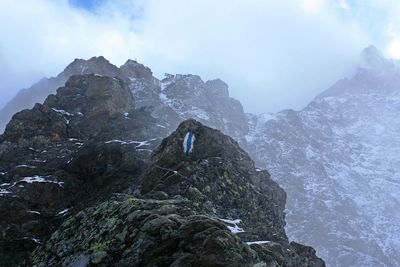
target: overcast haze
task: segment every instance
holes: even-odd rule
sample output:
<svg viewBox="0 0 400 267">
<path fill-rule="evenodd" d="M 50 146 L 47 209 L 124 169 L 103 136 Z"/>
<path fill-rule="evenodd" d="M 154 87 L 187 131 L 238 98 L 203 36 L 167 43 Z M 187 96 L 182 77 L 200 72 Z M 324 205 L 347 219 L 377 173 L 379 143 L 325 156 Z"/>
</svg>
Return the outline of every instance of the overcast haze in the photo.
<svg viewBox="0 0 400 267">
<path fill-rule="evenodd" d="M 202 75 L 203 79 L 221 78 L 229 84 L 231 95 L 241 101 L 248 112 L 272 112 L 287 108 L 301 109 L 316 95 L 342 76 L 350 75 L 357 63 L 360 52 L 367 45 L 374 44 L 388 56 L 400 59 L 400 44 L 399 31 L 400 5 L 399 1 L 379 0 L 348 1 L 300 0 L 275 1 L 249 0 L 190 1 L 186 0 L 112 1 L 102 1 L 0 0 L 0 107 L 20 89 L 26 87 L 43 77 L 55 76 L 75 58 L 87 58 L 102 55 L 118 66 L 124 63 L 128 58 L 135 59 L 151 68 L 158 78 L 162 78 L 164 73 L 189 73 Z"/>
</svg>

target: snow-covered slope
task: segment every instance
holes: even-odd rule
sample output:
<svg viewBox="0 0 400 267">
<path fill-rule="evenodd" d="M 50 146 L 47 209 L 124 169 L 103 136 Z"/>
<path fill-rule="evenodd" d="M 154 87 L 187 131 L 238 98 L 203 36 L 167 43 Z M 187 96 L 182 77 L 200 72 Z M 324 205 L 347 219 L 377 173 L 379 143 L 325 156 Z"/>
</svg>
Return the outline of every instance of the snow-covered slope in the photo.
<svg viewBox="0 0 400 267">
<path fill-rule="evenodd" d="M 400 116 L 400 72 L 394 62 L 384 59 L 375 48 L 369 47 L 363 52 L 364 63 L 352 78 L 341 80 L 319 96 L 304 109 L 300 111 L 285 110 L 274 115 L 249 116 L 251 133 L 246 137 L 250 144 L 249 150 L 260 166 L 267 168 L 275 179 L 283 186 L 288 195 L 287 212 L 287 229 L 290 238 L 312 245 L 316 248 L 320 256 L 326 260 L 328 266 L 400 266 Z"/>
</svg>

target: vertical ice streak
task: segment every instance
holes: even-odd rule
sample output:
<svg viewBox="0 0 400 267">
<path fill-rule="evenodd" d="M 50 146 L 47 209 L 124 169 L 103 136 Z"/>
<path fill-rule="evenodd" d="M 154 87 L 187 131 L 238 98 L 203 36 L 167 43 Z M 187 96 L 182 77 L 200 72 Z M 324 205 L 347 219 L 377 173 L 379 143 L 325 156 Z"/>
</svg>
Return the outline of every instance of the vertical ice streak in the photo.
<svg viewBox="0 0 400 267">
<path fill-rule="evenodd" d="M 193 133 L 192 132 L 188 132 L 185 136 L 183 144 L 184 152 L 185 153 L 191 153 L 193 149 L 193 143 L 195 139 L 195 137 Z"/>
</svg>

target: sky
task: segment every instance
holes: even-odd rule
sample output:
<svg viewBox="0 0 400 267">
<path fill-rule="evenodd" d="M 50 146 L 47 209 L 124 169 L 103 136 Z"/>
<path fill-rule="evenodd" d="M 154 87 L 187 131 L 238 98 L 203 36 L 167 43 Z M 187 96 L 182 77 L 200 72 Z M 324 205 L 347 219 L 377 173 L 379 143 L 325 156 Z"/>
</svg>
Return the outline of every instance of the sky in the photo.
<svg viewBox="0 0 400 267">
<path fill-rule="evenodd" d="M 373 44 L 388 57 L 400 59 L 400 1 L 394 0 L 93 0 L 0 0 L 0 108 L 21 89 L 29 87 L 41 78 L 55 76 L 76 58 L 87 58 L 102 55 L 119 67 L 129 58 L 135 59 L 152 69 L 156 77 L 162 78 L 165 73 L 188 73 L 200 75 L 204 80 L 220 78 L 229 83 L 231 95 L 241 101 L 246 111 L 255 113 L 274 112 L 288 108 L 301 109 L 317 95 L 339 79 L 351 75 L 359 61 L 359 55 L 364 47 Z"/>
</svg>

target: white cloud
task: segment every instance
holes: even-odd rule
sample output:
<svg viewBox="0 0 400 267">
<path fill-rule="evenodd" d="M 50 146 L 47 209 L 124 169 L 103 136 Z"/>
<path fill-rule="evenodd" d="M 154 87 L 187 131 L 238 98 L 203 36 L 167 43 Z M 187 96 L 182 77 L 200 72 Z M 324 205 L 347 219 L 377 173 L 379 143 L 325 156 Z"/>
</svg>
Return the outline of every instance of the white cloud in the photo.
<svg viewBox="0 0 400 267">
<path fill-rule="evenodd" d="M 398 59 L 400 58 L 399 44 L 400 42 L 400 1 L 396 0 L 354 0 L 350 2 L 354 5 L 354 15 L 357 20 L 363 21 L 364 30 L 368 32 L 373 42 L 382 48 L 384 53 L 386 56 Z"/>
<path fill-rule="evenodd" d="M 400 38 L 398 37 L 397 37 L 390 42 L 386 48 L 386 51 L 388 55 L 392 58 L 396 59 L 400 59 Z"/>
<path fill-rule="evenodd" d="M 331 83 L 349 71 L 362 48 L 368 44 L 368 39 L 355 23 L 341 21 L 335 14 L 336 10 L 323 0 L 270 1 L 254 0 L 227 0 L 213 1 L 177 0 L 163 1 L 159 0 L 121 1 L 111 0 L 95 11 L 91 12 L 71 7 L 66 1 L 34 0 L 15 1 L 11 0 L 1 0 L 0 5 L 0 67 L 7 69 L 8 76 L 0 73 L 0 95 L 6 95 L 6 86 L 15 90 L 28 85 L 42 76 L 56 75 L 67 64 L 75 58 L 88 58 L 95 55 L 103 55 L 115 64 L 121 64 L 128 58 L 136 58 L 153 69 L 159 77 L 164 72 L 189 72 L 199 74 L 206 78 L 222 77 L 230 84 L 232 95 L 241 100 L 249 112 L 275 111 L 284 108 L 300 108 Z"/>
<path fill-rule="evenodd" d="M 306 12 L 314 14 L 320 12 L 323 6 L 324 2 L 324 0 L 301 0 L 301 4 L 303 8 Z"/>
<path fill-rule="evenodd" d="M 347 0 L 339 0 L 339 6 L 344 9 L 347 10 L 351 9 L 350 8 L 350 6 L 347 1 Z"/>
<path fill-rule="evenodd" d="M 370 43 L 355 25 L 341 22 L 323 1 L 316 1 L 309 5 L 312 10 L 304 10 L 305 1 L 257 1 L 253 0 L 241 1 L 182 1 L 174 0 L 168 2 L 168 6 L 153 1 L 154 6 L 149 7 L 144 15 L 143 37 L 147 50 L 145 56 L 146 61 L 159 72 L 171 69 L 183 72 L 199 72 L 208 78 L 219 76 L 230 83 L 232 94 L 243 102 L 248 110 L 261 112 L 292 107 L 299 108 L 303 106 L 317 94 L 351 69 L 362 48 Z M 162 66 L 164 70 L 159 70 L 157 66 Z"/>
</svg>

